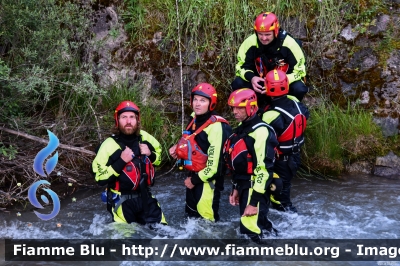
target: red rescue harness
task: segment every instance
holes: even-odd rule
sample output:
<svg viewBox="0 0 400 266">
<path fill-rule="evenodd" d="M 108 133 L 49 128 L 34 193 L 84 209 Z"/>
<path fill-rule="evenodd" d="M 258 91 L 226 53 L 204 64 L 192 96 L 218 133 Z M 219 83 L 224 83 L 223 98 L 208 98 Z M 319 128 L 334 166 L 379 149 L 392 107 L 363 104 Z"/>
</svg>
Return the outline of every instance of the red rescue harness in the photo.
<svg viewBox="0 0 400 266">
<path fill-rule="evenodd" d="M 253 174 L 254 169 L 253 168 L 253 159 L 251 154 L 248 149 L 246 142 L 246 136 L 250 133 L 254 131 L 258 128 L 262 126 L 270 128 L 274 133 L 275 131 L 271 126 L 266 123 L 259 123 L 255 125 L 250 129 L 240 134 L 234 133 L 228 138 L 224 145 L 224 149 L 223 149 L 225 161 L 229 169 L 233 170 L 237 174 L 242 174 L 249 175 Z"/>
<path fill-rule="evenodd" d="M 122 172 L 115 183 L 114 190 L 119 191 L 126 192 L 139 190 L 138 189 L 140 185 L 140 181 L 143 176 L 142 171 L 146 174 L 147 178 L 147 186 L 154 186 L 154 180 L 155 172 L 154 167 L 150 159 L 146 156 L 141 155 L 134 157 L 132 161 L 127 163 L 123 169 Z M 125 145 L 117 141 L 117 140 L 114 136 L 114 139 L 119 146 L 120 146 L 122 150 L 125 149 Z"/>
<path fill-rule="evenodd" d="M 274 111 L 275 110 L 287 117 L 287 120 L 291 120 L 288 126 L 281 135 L 277 138 L 279 143 L 278 148 L 278 154 L 288 154 L 297 153 L 300 151 L 300 147 L 304 142 L 304 133 L 306 128 L 306 124 L 307 124 L 305 115 L 301 111 L 296 101 L 294 101 L 295 104 L 299 113 L 295 115 L 291 114 L 282 108 L 278 107 L 274 107 Z"/>
<path fill-rule="evenodd" d="M 212 115 L 207 121 L 194 132 L 191 135 L 189 129 L 194 124 L 194 119 L 190 122 L 186 129 L 183 133 L 181 138 L 177 144 L 176 153 L 179 160 L 178 164 L 182 166 L 186 169 L 192 171 L 197 172 L 205 168 L 207 163 L 208 156 L 202 151 L 200 147 L 195 140 L 195 136 L 199 134 L 205 128 L 209 125 L 218 122 L 229 124 L 227 120 L 220 116 Z"/>
<path fill-rule="evenodd" d="M 265 65 L 260 56 L 255 59 L 255 65 L 258 73 L 261 78 L 265 78 L 267 73 L 269 72 L 268 68 Z M 273 69 L 280 70 L 286 73 L 289 67 L 289 64 L 285 63 L 284 60 L 282 60 L 274 63 L 276 63 L 276 65 Z"/>
</svg>

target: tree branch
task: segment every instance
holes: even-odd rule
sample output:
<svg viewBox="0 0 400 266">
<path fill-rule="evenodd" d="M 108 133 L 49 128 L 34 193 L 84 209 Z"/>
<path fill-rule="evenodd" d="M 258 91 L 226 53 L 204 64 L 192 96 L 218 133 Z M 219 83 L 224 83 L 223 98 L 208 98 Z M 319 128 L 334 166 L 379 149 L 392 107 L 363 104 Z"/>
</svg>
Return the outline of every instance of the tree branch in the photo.
<svg viewBox="0 0 400 266">
<path fill-rule="evenodd" d="M 24 133 L 17 131 L 5 128 L 0 126 L 0 130 L 19 136 L 20 136 L 39 142 L 47 144 L 50 141 L 41 138 Z M 64 149 L 81 152 L 90 155 L 94 156 L 96 155 L 93 151 L 85 150 L 87 149 L 72 146 L 63 144 L 59 144 L 59 147 Z"/>
</svg>

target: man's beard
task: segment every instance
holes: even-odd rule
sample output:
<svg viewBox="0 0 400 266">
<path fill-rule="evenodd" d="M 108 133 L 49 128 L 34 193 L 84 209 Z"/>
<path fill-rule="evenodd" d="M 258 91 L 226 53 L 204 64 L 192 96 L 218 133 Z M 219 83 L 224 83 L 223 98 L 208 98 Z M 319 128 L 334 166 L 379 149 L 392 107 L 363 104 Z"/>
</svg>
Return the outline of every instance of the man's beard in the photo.
<svg viewBox="0 0 400 266">
<path fill-rule="evenodd" d="M 137 124 L 133 125 L 130 124 L 126 125 L 123 128 L 120 124 L 119 127 L 120 132 L 126 135 L 131 135 L 135 133 L 136 133 L 138 126 Z M 126 127 L 127 126 L 129 126 L 127 125 L 132 126 L 127 128 Z"/>
</svg>

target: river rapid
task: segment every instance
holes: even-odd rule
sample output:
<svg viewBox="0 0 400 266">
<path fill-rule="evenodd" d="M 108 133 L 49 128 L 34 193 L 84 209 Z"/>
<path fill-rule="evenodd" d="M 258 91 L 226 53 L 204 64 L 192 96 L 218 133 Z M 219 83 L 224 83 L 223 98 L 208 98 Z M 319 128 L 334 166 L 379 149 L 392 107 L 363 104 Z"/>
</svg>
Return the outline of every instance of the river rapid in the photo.
<svg viewBox="0 0 400 266">
<path fill-rule="evenodd" d="M 0 213 L 0 239 L 155 239 L 159 238 L 174 239 L 230 239 L 245 238 L 239 234 L 239 209 L 230 205 L 228 199 L 231 187 L 229 177 L 225 181 L 225 189 L 221 196 L 220 212 L 221 222 L 211 223 L 200 219 L 189 219 L 184 216 L 185 190 L 183 183 L 185 175 L 181 173 L 171 173 L 158 179 L 152 191 L 160 203 L 168 223 L 167 227 L 158 225 L 156 232 L 138 224 L 121 224 L 111 223 L 111 218 L 100 198 L 101 189 L 79 191 L 71 197 L 61 201 L 61 210 L 55 218 L 47 221 L 40 220 L 33 212 L 33 207 L 28 203 L 26 211 L 12 211 Z M 279 232 L 278 236 L 266 236 L 273 239 L 398 239 L 400 235 L 400 214 L 399 210 L 400 196 L 400 181 L 366 175 L 364 176 L 345 176 L 338 180 L 329 180 L 313 178 L 294 178 L 292 190 L 292 201 L 300 212 L 296 214 L 284 213 L 271 209 L 268 217 Z M 248 262 L 209 261 L 205 262 L 132 262 L 128 261 L 120 262 L 4 262 L 4 241 L 0 241 L 0 265 L 127 265 L 248 265 Z M 327 265 L 383 265 L 378 262 L 267 262 L 250 262 L 257 265 Z M 400 265 L 400 262 L 390 262 L 390 265 Z M 45 213 L 46 209 L 39 212 Z"/>
</svg>

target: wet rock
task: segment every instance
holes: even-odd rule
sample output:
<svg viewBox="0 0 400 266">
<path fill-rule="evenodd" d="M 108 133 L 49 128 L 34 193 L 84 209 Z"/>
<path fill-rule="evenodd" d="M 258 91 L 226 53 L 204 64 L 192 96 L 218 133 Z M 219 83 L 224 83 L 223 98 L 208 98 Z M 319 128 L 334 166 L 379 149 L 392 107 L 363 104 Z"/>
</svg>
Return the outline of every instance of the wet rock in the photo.
<svg viewBox="0 0 400 266">
<path fill-rule="evenodd" d="M 388 67 L 384 68 L 381 72 L 381 78 L 386 80 L 384 81 L 388 82 L 392 81 L 396 78 L 395 77 L 392 73 L 391 69 Z"/>
<path fill-rule="evenodd" d="M 346 166 L 346 170 L 348 173 L 355 174 L 361 174 L 359 173 L 367 174 L 371 174 L 373 170 L 373 164 L 369 162 L 365 161 L 359 161 Z"/>
<path fill-rule="evenodd" d="M 350 61 L 346 66 L 347 68 L 357 70 L 360 72 L 368 71 L 377 66 L 378 62 L 378 58 L 374 54 L 373 50 L 371 48 L 367 48 L 360 51 L 356 52 L 350 60 Z"/>
<path fill-rule="evenodd" d="M 302 40 L 306 40 L 307 38 L 307 32 L 306 28 L 305 23 L 304 21 L 300 21 L 298 18 L 290 17 L 281 21 L 282 25 L 282 28 L 288 32 L 294 37 Z"/>
<path fill-rule="evenodd" d="M 152 42 L 155 44 L 159 44 L 163 39 L 163 33 L 161 32 L 156 32 L 153 36 Z"/>
<path fill-rule="evenodd" d="M 391 100 L 397 96 L 399 92 L 400 85 L 400 81 L 399 81 L 395 80 L 397 81 L 388 82 L 383 85 L 381 91 L 381 98 L 388 100 Z"/>
<path fill-rule="evenodd" d="M 383 117 L 376 117 L 372 120 L 382 129 L 382 132 L 385 137 L 392 136 L 399 134 L 399 128 L 398 130 L 399 122 L 399 118 Z"/>
<path fill-rule="evenodd" d="M 122 64 L 116 59 L 121 58 L 127 54 L 130 54 L 125 49 L 123 44 L 128 40 L 127 35 L 119 21 L 117 12 L 115 11 L 115 7 L 111 6 L 109 7 L 101 8 L 96 12 L 94 22 L 95 20 L 92 30 L 95 34 L 93 42 L 93 51 L 91 51 L 91 55 L 94 65 L 94 73 L 98 78 L 100 86 L 105 88 L 121 80 L 127 80 L 127 77 L 132 73 L 129 68 L 130 67 Z"/>
<path fill-rule="evenodd" d="M 95 18 L 95 22 L 93 28 L 92 26 L 92 30 L 96 35 L 96 39 L 98 40 L 102 39 L 107 36 L 109 31 L 115 26 L 118 24 L 118 16 L 113 7 L 109 7 L 101 9 L 96 13 Z"/>
<path fill-rule="evenodd" d="M 400 58 L 400 50 L 396 50 L 391 53 L 389 58 L 387 61 L 387 65 L 388 71 L 389 71 L 395 76 L 399 76 L 400 74 L 400 64 L 399 66 Z"/>
<path fill-rule="evenodd" d="M 359 37 L 358 37 L 355 43 L 355 46 L 359 47 L 366 48 L 370 47 L 371 43 L 371 40 L 367 37 L 369 36 L 361 36 Z"/>
<path fill-rule="evenodd" d="M 369 70 L 377 66 L 378 62 L 378 58 L 375 55 L 371 54 L 364 58 L 364 60 L 362 62 L 361 67 L 361 71 L 368 70 Z"/>
<path fill-rule="evenodd" d="M 396 155 L 391 151 L 390 150 L 389 154 L 383 157 L 377 157 L 376 159 L 375 168 L 373 172 L 374 175 L 392 178 L 400 178 L 400 157 Z"/>
<path fill-rule="evenodd" d="M 344 82 L 344 81 L 339 82 L 341 83 L 342 94 L 346 96 L 352 96 L 356 95 L 356 92 L 354 88 L 353 89 L 354 85 L 354 84 Z"/>
<path fill-rule="evenodd" d="M 204 72 L 200 71 L 196 74 L 195 79 L 195 83 L 200 84 L 198 83 L 203 83 L 207 82 L 206 76 Z"/>
<path fill-rule="evenodd" d="M 375 167 L 373 174 L 377 176 L 379 176 L 398 179 L 400 178 L 400 168 L 396 168 L 388 167 L 376 166 L 378 167 Z"/>
<path fill-rule="evenodd" d="M 377 20 L 375 25 L 369 27 L 369 33 L 372 35 L 377 35 L 386 31 L 388 27 L 390 20 L 390 16 L 389 16 L 385 14 L 380 16 L 379 16 Z"/>
<path fill-rule="evenodd" d="M 194 51 L 190 51 L 187 53 L 183 53 L 182 55 L 182 59 L 186 65 L 191 66 L 195 64 L 199 61 L 199 57 L 197 55 Z"/>
<path fill-rule="evenodd" d="M 307 70 L 307 75 L 311 76 L 312 77 L 317 77 L 322 75 L 322 71 L 320 70 L 322 70 L 320 66 L 320 62 L 318 62 L 318 67 L 314 67 Z M 308 83 L 307 85 L 309 85 Z"/>
<path fill-rule="evenodd" d="M 321 68 L 321 69 L 326 70 L 330 70 L 334 67 L 334 63 L 330 59 L 326 58 L 322 58 L 319 62 L 319 64 Z"/>
<path fill-rule="evenodd" d="M 360 98 L 360 104 L 368 104 L 370 100 L 369 92 L 367 91 L 363 91 Z"/>
<path fill-rule="evenodd" d="M 379 102 L 380 98 L 380 88 L 374 88 L 373 93 L 374 98 L 376 102 Z"/>
<path fill-rule="evenodd" d="M 344 38 L 347 41 L 352 41 L 356 39 L 359 34 L 359 33 L 353 30 L 351 25 L 350 24 L 344 28 L 340 34 L 340 36 Z"/>
</svg>

